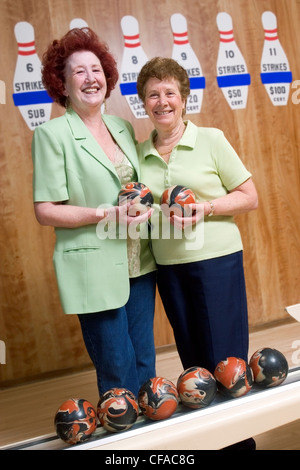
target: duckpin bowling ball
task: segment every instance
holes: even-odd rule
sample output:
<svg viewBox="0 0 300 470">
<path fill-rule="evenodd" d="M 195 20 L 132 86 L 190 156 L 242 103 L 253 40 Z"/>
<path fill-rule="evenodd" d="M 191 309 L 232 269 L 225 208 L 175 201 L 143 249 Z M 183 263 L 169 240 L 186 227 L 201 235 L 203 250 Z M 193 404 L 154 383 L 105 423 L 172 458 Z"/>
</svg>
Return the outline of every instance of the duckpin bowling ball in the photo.
<svg viewBox="0 0 300 470">
<path fill-rule="evenodd" d="M 266 388 L 274 387 L 280 385 L 286 378 L 288 374 L 288 363 L 284 355 L 278 350 L 267 347 L 258 350 L 253 354 L 250 360 L 249 364 L 252 369 L 255 383 L 261 387 Z"/>
<path fill-rule="evenodd" d="M 177 384 L 178 393 L 182 403 L 189 408 L 198 409 L 206 407 L 212 402 L 216 395 L 217 391 L 217 385 L 214 376 L 207 369 L 198 367 L 191 367 L 182 372 L 178 379 Z"/>
<path fill-rule="evenodd" d="M 136 398 L 132 392 L 124 388 L 112 388 L 104 393 L 100 398 L 97 407 L 97 414 L 101 425 L 107 430 L 111 432 L 118 432 L 130 429 L 137 419 L 139 413 L 138 408 L 138 404 Z"/>
<path fill-rule="evenodd" d="M 138 402 L 143 415 L 152 420 L 162 420 L 170 417 L 174 413 L 177 408 L 179 399 L 176 386 L 170 380 L 160 377 L 155 377 L 150 379 L 139 389 Z"/>
<path fill-rule="evenodd" d="M 56 413 L 54 422 L 57 435 L 64 441 L 70 444 L 74 444 L 85 441 L 91 437 L 92 433 L 96 430 L 97 422 L 96 410 L 88 400 L 73 398 L 64 402 L 59 408 Z"/>
<path fill-rule="evenodd" d="M 150 208 L 154 201 L 153 196 L 149 188 L 143 184 L 138 182 L 130 182 L 123 187 L 119 193 L 119 205 L 127 204 L 125 203 L 129 202 L 133 202 L 132 207 L 129 208 L 128 214 L 133 216 L 137 216 L 142 214 L 146 212 Z"/>
<path fill-rule="evenodd" d="M 179 185 L 175 185 L 166 189 L 161 196 L 160 203 L 162 211 L 167 217 L 175 215 L 181 217 L 189 215 L 186 210 L 184 206 L 187 204 L 191 204 L 196 202 L 195 197 L 193 191 L 183 186 Z"/>
<path fill-rule="evenodd" d="M 247 362 L 242 359 L 234 357 L 229 357 L 219 362 L 215 369 L 214 374 L 217 384 L 218 389 L 223 395 L 234 398 L 240 397 L 247 394 L 251 389 L 253 385 L 253 374 L 251 369 Z"/>
</svg>

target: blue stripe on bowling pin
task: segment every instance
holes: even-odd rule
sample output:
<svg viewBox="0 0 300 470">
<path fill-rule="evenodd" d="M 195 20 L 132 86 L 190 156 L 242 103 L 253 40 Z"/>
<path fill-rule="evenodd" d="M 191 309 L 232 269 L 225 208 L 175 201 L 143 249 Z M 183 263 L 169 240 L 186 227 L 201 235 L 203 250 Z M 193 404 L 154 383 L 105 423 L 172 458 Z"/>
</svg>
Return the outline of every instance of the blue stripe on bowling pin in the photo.
<svg viewBox="0 0 300 470">
<path fill-rule="evenodd" d="M 34 130 L 35 127 L 50 119 L 52 106 L 52 100 L 47 93 L 42 83 L 41 76 L 41 63 L 38 57 L 35 49 L 34 30 L 31 24 L 26 22 L 20 22 L 15 25 L 14 33 L 18 44 L 18 55 L 13 84 L 14 91 L 13 96 L 14 103 L 18 108 L 30 130 Z"/>
<path fill-rule="evenodd" d="M 134 116 L 138 119 L 143 118 L 147 118 L 142 101 L 138 98 L 136 85 L 138 74 L 142 67 L 148 60 L 146 55 L 141 45 L 139 35 L 139 24 L 135 17 L 127 15 L 121 19 L 121 26 L 124 38 L 124 50 L 121 65 L 120 82 L 120 89 L 121 93 L 125 98 Z"/>
<path fill-rule="evenodd" d="M 20 106 L 25 106 L 38 104 L 43 103 L 52 103 L 53 101 L 49 96 L 45 89 L 44 91 L 36 91 L 24 92 L 14 93 L 13 95 L 13 99 L 15 106 L 19 107 Z"/>
<path fill-rule="evenodd" d="M 274 13 L 266 10 L 262 15 L 262 20 L 265 36 L 263 51 L 261 61 L 261 80 L 265 87 L 270 99 L 274 106 L 283 106 L 287 104 L 288 100 L 290 85 L 289 85 L 292 81 L 292 75 L 287 57 L 278 38 L 277 29 L 277 19 Z"/>
<path fill-rule="evenodd" d="M 220 12 L 217 16 L 216 20 L 220 36 L 220 42 L 217 63 L 217 82 L 225 97 L 231 109 L 242 109 L 246 107 L 248 92 L 248 87 L 251 82 L 251 77 L 247 70 L 247 66 L 245 60 L 234 39 L 232 19 L 230 15 L 224 12 Z"/>
<path fill-rule="evenodd" d="M 173 46 L 172 58 L 178 62 L 187 72 L 190 80 L 190 86 L 191 92 L 187 100 L 186 113 L 191 114 L 200 113 L 202 104 L 203 94 L 203 90 L 205 87 L 205 78 L 202 73 L 202 69 L 199 61 L 189 42 L 186 19 L 182 14 L 176 13 L 171 16 L 170 21 L 174 39 Z"/>
</svg>

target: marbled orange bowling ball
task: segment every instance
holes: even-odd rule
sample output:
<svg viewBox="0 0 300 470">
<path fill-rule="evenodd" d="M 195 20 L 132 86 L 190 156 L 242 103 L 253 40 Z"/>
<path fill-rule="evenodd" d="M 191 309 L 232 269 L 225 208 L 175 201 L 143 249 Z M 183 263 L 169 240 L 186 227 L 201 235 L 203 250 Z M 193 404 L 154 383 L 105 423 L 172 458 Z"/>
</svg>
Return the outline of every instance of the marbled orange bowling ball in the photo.
<svg viewBox="0 0 300 470">
<path fill-rule="evenodd" d="M 176 386 L 168 379 L 160 377 L 154 377 L 147 381 L 140 389 L 138 397 L 138 403 L 143 414 L 148 418 L 152 420 L 162 420 L 171 416 L 177 408 L 179 399 Z"/>
<path fill-rule="evenodd" d="M 240 358 L 234 357 L 229 357 L 224 360 L 220 361 L 217 365 L 214 372 L 214 376 L 216 380 L 218 389 L 223 395 L 228 396 L 235 398 L 242 396 L 248 393 L 251 389 L 253 385 L 253 375 L 252 371 L 250 367 L 246 361 Z"/>
<path fill-rule="evenodd" d="M 212 373 L 205 368 L 197 367 L 191 367 L 182 372 L 178 379 L 177 384 L 178 393 L 182 403 L 189 408 L 198 409 L 206 407 L 212 402 L 216 395 L 217 391 L 217 386 L 216 381 Z"/>
<path fill-rule="evenodd" d="M 166 189 L 161 196 L 160 203 L 162 211 L 167 217 L 174 215 L 180 216 L 181 217 L 190 215 L 185 208 L 185 204 L 191 204 L 196 202 L 194 194 L 192 190 L 184 186 L 180 185 L 175 185 Z"/>
<path fill-rule="evenodd" d="M 128 202 L 133 202 L 132 206 L 129 208 L 128 213 L 129 215 L 136 216 L 140 215 L 144 213 L 153 205 L 154 199 L 152 194 L 149 188 L 145 185 L 141 183 L 137 182 L 128 183 L 120 190 L 118 198 L 119 204 L 120 205 L 126 204 Z"/>
<path fill-rule="evenodd" d="M 84 399 L 72 398 L 63 403 L 56 412 L 54 422 L 57 435 L 64 441 L 70 444 L 75 444 L 89 439 L 97 427 L 97 421 L 96 410 L 90 402 Z"/>
<path fill-rule="evenodd" d="M 130 391 L 124 388 L 112 388 L 104 393 L 99 400 L 97 408 L 97 414 L 101 425 L 107 430 L 111 432 L 118 432 L 130 429 L 137 419 L 138 415 L 138 404 L 135 395 Z"/>
</svg>

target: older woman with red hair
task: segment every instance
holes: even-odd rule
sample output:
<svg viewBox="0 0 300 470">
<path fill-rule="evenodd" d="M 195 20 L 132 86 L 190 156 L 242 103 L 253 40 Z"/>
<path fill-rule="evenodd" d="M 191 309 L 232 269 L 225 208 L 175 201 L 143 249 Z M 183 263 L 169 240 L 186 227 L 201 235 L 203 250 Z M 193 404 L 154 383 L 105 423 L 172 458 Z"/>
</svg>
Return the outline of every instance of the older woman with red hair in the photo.
<svg viewBox="0 0 300 470">
<path fill-rule="evenodd" d="M 143 383 L 155 374 L 155 354 L 153 334 L 153 324 L 155 293 L 155 264 L 149 249 L 147 239 L 140 238 L 133 240 L 126 236 L 126 224 L 132 224 L 133 218 L 127 215 L 127 206 L 118 206 L 118 195 L 121 188 L 127 182 L 139 180 L 139 169 L 133 129 L 130 123 L 120 118 L 102 113 L 102 105 L 115 86 L 118 79 L 116 62 L 106 46 L 90 28 L 74 28 L 59 40 L 54 40 L 44 55 L 42 74 L 44 86 L 54 101 L 66 108 L 65 114 L 49 121 L 36 128 L 33 139 L 32 150 L 34 169 L 34 207 L 38 223 L 55 227 L 56 239 L 53 259 L 63 311 L 67 314 L 78 314 L 86 347 L 96 369 L 99 394 L 113 387 L 124 387 L 136 394 Z M 147 222 L 150 212 L 134 218 L 134 224 Z"/>
</svg>

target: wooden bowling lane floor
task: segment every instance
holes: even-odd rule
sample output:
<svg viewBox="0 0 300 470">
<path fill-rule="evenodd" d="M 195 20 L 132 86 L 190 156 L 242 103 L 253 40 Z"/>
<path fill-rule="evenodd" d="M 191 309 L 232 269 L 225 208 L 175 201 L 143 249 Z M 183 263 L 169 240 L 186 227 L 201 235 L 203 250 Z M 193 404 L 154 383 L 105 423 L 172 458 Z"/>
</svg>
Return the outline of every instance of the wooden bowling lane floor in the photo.
<svg viewBox="0 0 300 470">
<path fill-rule="evenodd" d="M 95 374 L 94 370 L 89 369 L 81 372 L 20 385 L 0 390 L 0 449 L 13 444 L 43 436 L 48 437 L 53 435 L 54 429 L 53 423 L 55 412 L 62 402 L 71 397 L 84 397 L 96 406 L 98 401 L 98 397 Z M 297 354 L 297 340 L 300 344 L 300 322 L 289 321 L 288 323 L 281 324 L 251 332 L 250 341 L 249 357 L 259 348 L 268 346 L 278 349 L 285 355 L 291 368 L 300 366 L 300 352 Z M 298 420 L 255 437 L 258 450 L 300 450 L 300 421 Z M 183 370 L 175 346 L 171 346 L 157 349 L 157 375 L 163 376 L 176 383 L 178 377 Z"/>
</svg>

